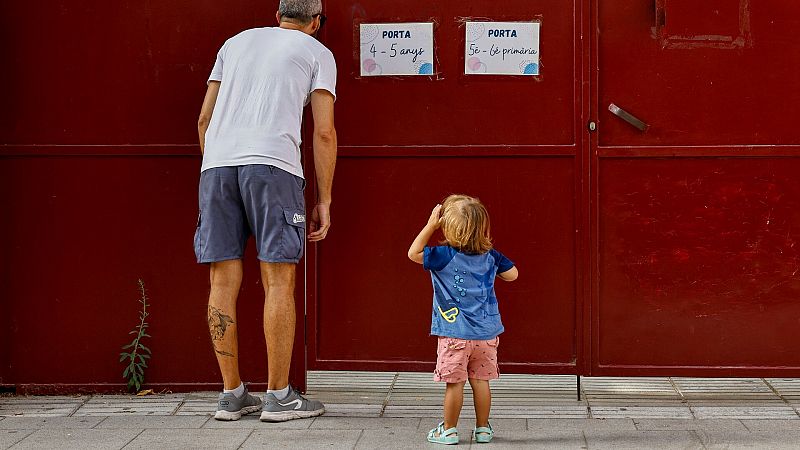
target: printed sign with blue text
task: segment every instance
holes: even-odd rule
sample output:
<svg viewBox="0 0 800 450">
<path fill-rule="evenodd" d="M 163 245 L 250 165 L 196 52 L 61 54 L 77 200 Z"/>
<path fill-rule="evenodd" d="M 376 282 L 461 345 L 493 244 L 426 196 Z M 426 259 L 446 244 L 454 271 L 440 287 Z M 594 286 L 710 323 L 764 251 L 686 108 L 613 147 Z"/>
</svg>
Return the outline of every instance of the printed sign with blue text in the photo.
<svg viewBox="0 0 800 450">
<path fill-rule="evenodd" d="M 360 24 L 360 76 L 415 75 L 433 75 L 434 68 L 433 23 L 375 23 L 375 24 Z"/>
<path fill-rule="evenodd" d="M 488 75 L 539 75 L 539 64 L 540 22 L 466 22 L 465 64 L 465 74 Z"/>
</svg>

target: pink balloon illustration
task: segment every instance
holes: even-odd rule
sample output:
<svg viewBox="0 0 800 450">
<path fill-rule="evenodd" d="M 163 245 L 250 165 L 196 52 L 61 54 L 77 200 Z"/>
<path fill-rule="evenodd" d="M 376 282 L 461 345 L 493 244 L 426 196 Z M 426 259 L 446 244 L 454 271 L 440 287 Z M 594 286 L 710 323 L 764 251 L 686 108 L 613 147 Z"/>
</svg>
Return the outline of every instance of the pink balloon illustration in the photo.
<svg viewBox="0 0 800 450">
<path fill-rule="evenodd" d="M 376 70 L 377 64 L 374 59 L 365 59 L 363 63 L 363 68 L 367 73 L 371 73 Z"/>
<path fill-rule="evenodd" d="M 479 70 L 481 66 L 481 60 L 477 57 L 472 56 L 474 57 L 469 58 L 467 62 L 467 66 L 468 66 L 470 70 L 475 71 Z"/>
</svg>

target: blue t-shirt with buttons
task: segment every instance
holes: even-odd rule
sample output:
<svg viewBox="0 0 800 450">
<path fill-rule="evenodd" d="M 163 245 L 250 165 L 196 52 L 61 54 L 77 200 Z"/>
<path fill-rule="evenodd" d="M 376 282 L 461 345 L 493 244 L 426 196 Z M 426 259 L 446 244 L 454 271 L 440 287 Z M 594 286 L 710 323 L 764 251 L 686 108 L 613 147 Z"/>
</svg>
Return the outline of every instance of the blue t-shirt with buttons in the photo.
<svg viewBox="0 0 800 450">
<path fill-rule="evenodd" d="M 514 267 L 514 263 L 494 249 L 482 254 L 469 254 L 463 253 L 449 246 L 437 246 L 424 248 L 423 267 L 431 273 L 434 294 L 431 331 L 431 335 L 472 340 L 489 340 L 501 334 L 504 330 L 500 317 L 494 285 L 496 275 L 507 271 Z"/>
</svg>

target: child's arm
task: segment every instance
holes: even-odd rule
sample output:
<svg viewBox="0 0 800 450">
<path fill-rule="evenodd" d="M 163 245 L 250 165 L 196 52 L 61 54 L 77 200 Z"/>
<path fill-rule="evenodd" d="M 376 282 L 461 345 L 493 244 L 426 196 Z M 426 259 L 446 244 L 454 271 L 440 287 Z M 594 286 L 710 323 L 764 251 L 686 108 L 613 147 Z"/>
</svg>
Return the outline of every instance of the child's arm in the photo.
<svg viewBox="0 0 800 450">
<path fill-rule="evenodd" d="M 419 264 L 423 264 L 424 247 L 430 239 L 434 233 L 440 226 L 440 217 L 441 205 L 437 204 L 433 210 L 428 220 L 428 222 L 415 239 L 408 250 L 408 258 Z"/>
<path fill-rule="evenodd" d="M 518 270 L 515 265 L 512 268 L 502 273 L 498 273 L 498 277 L 505 281 L 513 281 L 517 279 L 518 275 Z"/>
</svg>

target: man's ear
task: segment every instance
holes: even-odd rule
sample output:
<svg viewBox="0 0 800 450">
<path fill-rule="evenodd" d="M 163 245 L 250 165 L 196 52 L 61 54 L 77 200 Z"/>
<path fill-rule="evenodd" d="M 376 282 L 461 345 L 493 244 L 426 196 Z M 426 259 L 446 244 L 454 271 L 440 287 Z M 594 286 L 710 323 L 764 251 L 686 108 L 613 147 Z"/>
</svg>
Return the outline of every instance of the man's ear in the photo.
<svg viewBox="0 0 800 450">
<path fill-rule="evenodd" d="M 275 16 L 278 23 L 280 26 L 281 20 L 281 16 L 279 11 L 277 11 Z"/>
<path fill-rule="evenodd" d="M 318 32 L 321 27 L 321 18 L 322 17 L 318 16 L 312 20 L 312 30 L 311 35 L 314 36 Z"/>
</svg>

